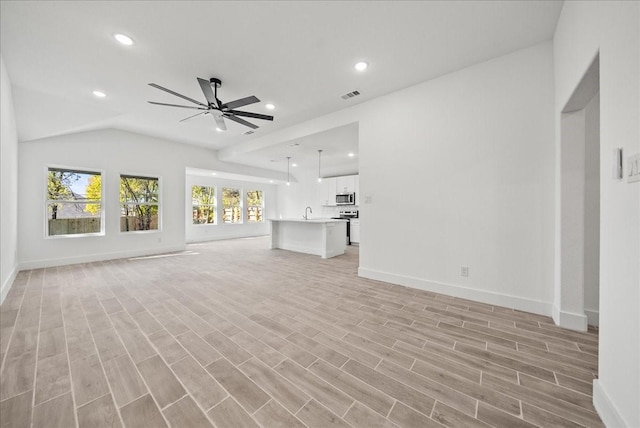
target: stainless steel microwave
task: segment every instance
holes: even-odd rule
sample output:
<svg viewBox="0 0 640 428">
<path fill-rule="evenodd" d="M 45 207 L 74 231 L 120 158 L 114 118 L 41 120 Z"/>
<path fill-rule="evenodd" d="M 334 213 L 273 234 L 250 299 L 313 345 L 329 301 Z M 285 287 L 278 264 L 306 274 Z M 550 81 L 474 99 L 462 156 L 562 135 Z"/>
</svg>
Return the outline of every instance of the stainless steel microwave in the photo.
<svg viewBox="0 0 640 428">
<path fill-rule="evenodd" d="M 343 194 L 337 194 L 336 197 L 336 205 L 355 205 L 355 193 L 347 193 Z"/>
</svg>

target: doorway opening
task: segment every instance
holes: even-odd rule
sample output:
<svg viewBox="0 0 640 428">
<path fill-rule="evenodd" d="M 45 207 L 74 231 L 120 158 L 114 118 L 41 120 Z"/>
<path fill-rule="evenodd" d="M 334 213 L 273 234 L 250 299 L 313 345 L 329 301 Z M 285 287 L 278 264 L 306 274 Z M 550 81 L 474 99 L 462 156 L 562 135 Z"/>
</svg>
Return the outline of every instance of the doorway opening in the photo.
<svg viewBox="0 0 640 428">
<path fill-rule="evenodd" d="M 555 294 L 554 317 L 555 322 L 562 327 L 586 332 L 588 326 L 598 326 L 599 320 L 600 219 L 600 109 L 599 78 L 599 56 L 596 56 L 561 113 L 561 132 L 559 174 L 560 181 L 559 204 L 559 252 L 558 268 Z"/>
</svg>

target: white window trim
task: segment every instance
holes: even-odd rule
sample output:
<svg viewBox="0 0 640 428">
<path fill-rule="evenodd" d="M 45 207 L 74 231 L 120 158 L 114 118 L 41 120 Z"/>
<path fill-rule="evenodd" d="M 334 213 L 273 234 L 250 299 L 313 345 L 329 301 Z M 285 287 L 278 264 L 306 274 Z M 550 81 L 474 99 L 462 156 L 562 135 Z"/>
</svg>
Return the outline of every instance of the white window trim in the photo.
<svg viewBox="0 0 640 428">
<path fill-rule="evenodd" d="M 244 225 L 248 223 L 245 220 L 244 204 L 245 200 L 244 189 L 239 186 L 228 185 L 230 186 L 222 186 L 222 191 L 220 192 L 220 196 L 222 204 L 221 203 L 222 208 L 220 212 L 221 223 L 220 224 L 237 226 L 238 225 Z M 240 194 L 240 203 L 241 221 L 236 223 L 227 223 L 223 221 L 224 215 L 224 208 L 225 206 L 223 202 L 224 188 L 231 189 L 235 189 L 239 190 Z"/>
<path fill-rule="evenodd" d="M 44 166 L 44 184 L 42 198 L 44 202 L 44 214 L 43 229 L 44 239 L 68 239 L 105 236 L 106 232 L 105 223 L 105 196 L 106 178 L 104 170 L 98 168 L 84 167 L 74 167 L 52 164 L 48 164 Z M 48 224 L 48 206 L 50 202 L 48 198 L 48 174 L 50 169 L 58 169 L 62 170 L 89 173 L 100 174 L 101 178 L 100 223 L 100 232 L 90 233 L 55 235 L 49 235 Z M 77 201 L 58 201 L 61 202 L 73 202 L 77 203 Z"/>
<path fill-rule="evenodd" d="M 212 226 L 216 226 L 219 224 L 218 215 L 218 211 L 217 206 L 218 194 L 218 190 L 216 185 L 199 184 L 191 184 L 191 192 L 193 192 L 193 187 L 208 187 L 214 189 L 214 204 L 197 204 L 197 205 L 193 203 L 193 197 L 190 198 L 191 204 L 191 226 L 195 227 Z M 193 206 L 206 207 L 213 207 L 215 212 L 214 219 L 214 223 L 193 223 Z"/>
<path fill-rule="evenodd" d="M 148 234 L 161 233 L 163 225 L 163 209 L 162 209 L 164 197 L 163 196 L 163 186 L 162 177 L 158 175 L 141 173 L 131 173 L 121 172 L 117 174 L 118 186 L 118 196 L 117 200 L 118 208 L 118 216 L 117 220 L 118 226 L 117 230 L 120 235 L 124 235 L 126 236 L 131 235 Z M 148 230 L 124 231 L 120 230 L 120 223 L 122 204 L 123 204 L 120 200 L 120 181 L 122 176 L 145 178 L 153 178 L 158 180 L 158 204 L 146 203 L 139 203 L 134 205 L 158 205 L 158 229 Z"/>
<path fill-rule="evenodd" d="M 245 201 L 245 206 L 244 210 L 247 215 L 246 217 L 247 219 L 246 224 L 265 224 L 264 214 L 265 216 L 265 193 L 264 189 L 257 188 L 253 188 L 248 190 L 243 193 L 243 197 Z M 262 193 L 262 205 L 250 205 L 246 204 L 247 193 L 250 191 L 258 191 Z M 249 221 L 248 211 L 250 207 L 255 207 L 262 208 L 262 221 Z"/>
</svg>

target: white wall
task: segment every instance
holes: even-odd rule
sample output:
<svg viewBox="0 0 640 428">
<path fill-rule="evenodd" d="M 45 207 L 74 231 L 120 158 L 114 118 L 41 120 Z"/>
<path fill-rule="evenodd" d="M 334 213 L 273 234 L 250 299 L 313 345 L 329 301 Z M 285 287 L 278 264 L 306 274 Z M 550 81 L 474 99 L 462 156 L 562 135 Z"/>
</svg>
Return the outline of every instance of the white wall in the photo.
<svg viewBox="0 0 640 428">
<path fill-rule="evenodd" d="M 15 277 L 18 265 L 17 259 L 18 189 L 18 143 L 10 79 L 7 72 L 3 58 L 0 55 L 0 188 L 0 304 L 4 300 Z"/>
<path fill-rule="evenodd" d="M 278 185 L 270 184 L 214 178 L 197 175 L 186 175 L 185 201 L 186 241 L 191 242 L 205 241 L 266 235 L 270 234 L 270 225 L 267 219 L 275 217 L 277 212 L 278 196 Z M 261 223 L 247 223 L 246 218 L 242 224 L 226 224 L 222 222 L 222 187 L 228 187 L 241 189 L 243 197 L 243 207 L 246 207 L 246 192 L 250 190 L 262 190 L 265 205 L 263 215 L 265 221 Z M 192 221 L 192 204 L 191 193 L 193 185 L 216 187 L 217 213 L 217 224 L 213 225 L 208 224 L 194 225 Z"/>
<path fill-rule="evenodd" d="M 640 184 L 614 180 L 610 172 L 613 148 L 622 147 L 625 157 L 640 152 L 640 19 L 640 2 L 575 1 L 564 3 L 554 38 L 554 50 L 556 129 L 556 144 L 560 145 L 559 115 L 595 56 L 599 51 L 600 65 L 600 205 L 600 249 L 599 378 L 594 383 L 594 403 L 606 426 L 640 427 L 640 298 Z"/>
<path fill-rule="evenodd" d="M 218 162 L 216 152 L 147 136 L 116 130 L 102 130 L 61 136 L 19 144 L 19 197 L 20 215 L 18 223 L 19 244 L 18 251 L 21 269 L 180 250 L 185 247 L 185 168 L 190 167 L 259 175 L 269 178 L 269 172 Z M 47 165 L 54 165 L 103 171 L 105 223 L 105 236 L 45 238 L 45 177 Z M 119 174 L 130 174 L 160 177 L 161 218 L 162 226 L 161 231 L 129 233 L 120 233 L 119 228 Z"/>
<path fill-rule="evenodd" d="M 547 42 L 442 77 L 379 99 L 360 120 L 360 176 L 361 200 L 372 197 L 372 204 L 361 204 L 362 239 L 360 257 L 362 275 L 550 315 L 553 279 L 553 76 L 551 42 Z M 469 266 L 469 278 L 460 277 L 461 265 Z"/>
</svg>

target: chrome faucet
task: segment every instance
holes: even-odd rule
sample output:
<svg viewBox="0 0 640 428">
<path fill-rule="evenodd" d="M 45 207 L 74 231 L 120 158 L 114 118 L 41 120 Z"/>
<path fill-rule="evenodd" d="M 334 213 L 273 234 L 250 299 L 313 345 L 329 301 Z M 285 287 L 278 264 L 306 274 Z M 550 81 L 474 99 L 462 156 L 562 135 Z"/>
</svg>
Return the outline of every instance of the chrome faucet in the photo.
<svg viewBox="0 0 640 428">
<path fill-rule="evenodd" d="M 310 208 L 309 206 L 305 208 L 305 212 L 304 219 L 307 220 L 308 220 L 308 216 L 307 211 L 308 209 L 309 213 L 313 213 L 312 212 L 311 206 Z"/>
</svg>

